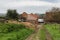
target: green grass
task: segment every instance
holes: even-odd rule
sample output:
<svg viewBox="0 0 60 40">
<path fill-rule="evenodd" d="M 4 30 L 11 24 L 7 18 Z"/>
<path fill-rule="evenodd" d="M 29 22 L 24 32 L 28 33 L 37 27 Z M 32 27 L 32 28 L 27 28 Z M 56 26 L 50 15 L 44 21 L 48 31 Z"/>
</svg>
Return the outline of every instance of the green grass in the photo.
<svg viewBox="0 0 60 40">
<path fill-rule="evenodd" d="M 34 31 L 31 29 L 24 28 L 26 27 L 22 24 L 11 24 L 7 23 L 9 24 L 0 23 L 0 40 L 24 40 Z"/>
<path fill-rule="evenodd" d="M 45 26 L 47 30 L 48 30 L 51 35 L 53 40 L 60 40 L 60 24 L 46 24 Z"/>
<path fill-rule="evenodd" d="M 45 30 L 43 29 L 41 29 L 40 32 L 40 40 L 46 40 Z"/>
</svg>

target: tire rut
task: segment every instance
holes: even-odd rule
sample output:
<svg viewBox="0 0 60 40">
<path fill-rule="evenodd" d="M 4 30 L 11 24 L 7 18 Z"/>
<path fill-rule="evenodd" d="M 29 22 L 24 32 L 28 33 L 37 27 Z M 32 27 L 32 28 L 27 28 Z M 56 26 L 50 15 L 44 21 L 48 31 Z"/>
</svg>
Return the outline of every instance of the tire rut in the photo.
<svg viewBox="0 0 60 40">
<path fill-rule="evenodd" d="M 52 40 L 52 37 L 46 28 L 44 27 L 45 32 L 46 36 L 46 40 Z"/>
</svg>

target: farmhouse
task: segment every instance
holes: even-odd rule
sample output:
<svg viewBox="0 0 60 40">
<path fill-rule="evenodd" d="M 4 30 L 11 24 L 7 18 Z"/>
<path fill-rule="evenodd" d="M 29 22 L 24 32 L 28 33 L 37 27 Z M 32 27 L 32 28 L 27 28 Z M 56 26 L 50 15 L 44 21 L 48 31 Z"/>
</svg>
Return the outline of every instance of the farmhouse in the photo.
<svg viewBox="0 0 60 40">
<path fill-rule="evenodd" d="M 29 14 L 28 13 L 26 21 L 33 23 L 36 23 L 37 25 L 38 21 L 38 16 L 35 14 L 31 14 L 33 13 Z"/>
<path fill-rule="evenodd" d="M 22 17 L 20 19 L 25 22 L 37 23 L 38 23 L 38 20 L 39 16 L 35 14 L 32 13 L 30 14 L 25 13 L 27 12 L 23 12 L 20 17 Z"/>
<path fill-rule="evenodd" d="M 0 23 L 4 23 L 9 22 L 5 19 L 7 18 L 1 17 L 0 18 Z"/>
</svg>

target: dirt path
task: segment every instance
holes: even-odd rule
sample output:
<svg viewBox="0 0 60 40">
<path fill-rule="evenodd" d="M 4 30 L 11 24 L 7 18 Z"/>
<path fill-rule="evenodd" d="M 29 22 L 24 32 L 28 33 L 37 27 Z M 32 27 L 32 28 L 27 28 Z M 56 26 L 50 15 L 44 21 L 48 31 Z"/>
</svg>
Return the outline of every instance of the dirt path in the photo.
<svg viewBox="0 0 60 40">
<path fill-rule="evenodd" d="M 45 30 L 46 39 L 44 40 L 52 40 L 52 38 L 48 31 L 45 27 L 44 28 L 42 24 L 37 26 L 38 27 L 35 33 L 31 34 L 26 40 L 40 40 L 40 33 L 39 33 L 41 29 Z"/>
<path fill-rule="evenodd" d="M 42 26 L 43 25 L 39 25 L 36 27 L 38 27 L 35 33 L 31 34 L 26 40 L 40 40 L 39 37 L 40 36 L 39 32 Z"/>
</svg>

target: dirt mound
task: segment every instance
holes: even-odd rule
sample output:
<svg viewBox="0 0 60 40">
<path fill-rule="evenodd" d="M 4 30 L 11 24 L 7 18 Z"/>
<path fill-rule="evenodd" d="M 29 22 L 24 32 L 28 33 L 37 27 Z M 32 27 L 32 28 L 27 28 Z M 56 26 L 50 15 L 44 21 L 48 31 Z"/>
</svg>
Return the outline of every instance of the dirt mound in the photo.
<svg viewBox="0 0 60 40">
<path fill-rule="evenodd" d="M 23 24 L 28 28 L 30 28 L 35 29 L 35 25 L 29 22 L 22 22 L 22 24 Z"/>
<path fill-rule="evenodd" d="M 35 29 L 35 25 L 29 22 L 20 22 L 12 20 L 9 20 L 8 23 L 20 24 L 23 24 L 27 27 L 25 28 L 30 28 Z"/>
</svg>

